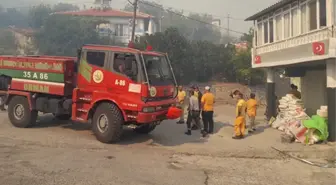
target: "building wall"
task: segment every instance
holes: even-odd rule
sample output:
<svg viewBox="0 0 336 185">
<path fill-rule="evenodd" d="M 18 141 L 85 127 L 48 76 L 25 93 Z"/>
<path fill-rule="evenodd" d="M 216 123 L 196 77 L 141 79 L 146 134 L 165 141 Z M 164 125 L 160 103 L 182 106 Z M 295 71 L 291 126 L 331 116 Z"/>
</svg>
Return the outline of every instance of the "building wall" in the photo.
<svg viewBox="0 0 336 185">
<path fill-rule="evenodd" d="M 130 18 L 111 17 L 111 18 L 106 19 L 111 23 L 109 24 L 105 24 L 98 26 L 101 27 L 99 28 L 104 27 L 104 29 L 109 29 L 114 33 L 117 28 L 119 28 L 118 30 L 122 30 L 122 34 L 118 33 L 117 35 L 112 35 L 114 36 L 116 41 L 124 43 L 128 43 L 131 37 L 131 32 L 132 30 L 130 26 Z M 145 19 L 136 19 L 135 35 L 141 36 L 145 35 L 146 31 L 149 34 L 153 34 L 157 30 L 157 26 L 153 20 L 150 20 L 151 24 L 145 25 Z M 103 33 L 100 33 L 105 36 L 109 35 L 108 31 Z M 123 29 L 120 29 L 121 25 Z M 145 27 L 148 26 L 148 28 Z"/>
<path fill-rule="evenodd" d="M 306 113 L 311 116 L 316 114 L 317 109 L 319 109 L 321 105 L 327 105 L 327 99 L 326 78 L 326 70 L 309 70 L 311 71 L 306 71 L 306 75 L 305 76 L 301 78 L 301 84 L 302 92 L 301 90 L 302 95 L 302 99 L 306 108 Z"/>
</svg>

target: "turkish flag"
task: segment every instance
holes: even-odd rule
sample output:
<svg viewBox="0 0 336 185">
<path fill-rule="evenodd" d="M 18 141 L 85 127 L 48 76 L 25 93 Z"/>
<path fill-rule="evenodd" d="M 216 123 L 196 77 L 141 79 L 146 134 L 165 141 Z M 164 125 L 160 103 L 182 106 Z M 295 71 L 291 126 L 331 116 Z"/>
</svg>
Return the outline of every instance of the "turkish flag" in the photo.
<svg viewBox="0 0 336 185">
<path fill-rule="evenodd" d="M 255 56 L 254 61 L 255 64 L 260 64 L 261 62 L 261 57 L 259 56 Z"/>
<path fill-rule="evenodd" d="M 146 50 L 148 51 L 152 51 L 153 49 L 151 45 L 147 45 Z"/>
<path fill-rule="evenodd" d="M 130 48 L 134 48 L 135 46 L 133 42 L 131 41 L 129 41 L 128 46 Z"/>
<path fill-rule="evenodd" d="M 324 55 L 325 53 L 325 44 L 322 42 L 316 42 L 312 43 L 313 54 L 314 53 L 316 55 Z"/>
</svg>

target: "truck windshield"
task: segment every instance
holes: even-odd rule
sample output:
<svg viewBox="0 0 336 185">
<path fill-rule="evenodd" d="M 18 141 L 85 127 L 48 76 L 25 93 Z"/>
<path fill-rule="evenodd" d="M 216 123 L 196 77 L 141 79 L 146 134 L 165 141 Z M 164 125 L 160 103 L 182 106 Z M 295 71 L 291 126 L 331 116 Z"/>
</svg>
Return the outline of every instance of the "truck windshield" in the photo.
<svg viewBox="0 0 336 185">
<path fill-rule="evenodd" d="M 155 85 L 163 85 L 174 84 L 174 82 L 171 70 L 170 69 L 168 62 L 165 56 L 161 56 L 149 55 L 144 54 L 143 56 L 146 69 L 148 78 L 150 84 Z"/>
</svg>

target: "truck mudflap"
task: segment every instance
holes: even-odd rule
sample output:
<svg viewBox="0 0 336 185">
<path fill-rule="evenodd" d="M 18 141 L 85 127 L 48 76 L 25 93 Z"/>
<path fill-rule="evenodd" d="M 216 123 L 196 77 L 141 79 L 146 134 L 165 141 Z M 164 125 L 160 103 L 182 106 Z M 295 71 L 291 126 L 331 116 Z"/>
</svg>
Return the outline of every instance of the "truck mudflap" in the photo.
<svg viewBox="0 0 336 185">
<path fill-rule="evenodd" d="M 0 91 L 0 110 L 4 110 L 4 107 L 7 101 L 8 97 L 7 91 Z"/>
</svg>

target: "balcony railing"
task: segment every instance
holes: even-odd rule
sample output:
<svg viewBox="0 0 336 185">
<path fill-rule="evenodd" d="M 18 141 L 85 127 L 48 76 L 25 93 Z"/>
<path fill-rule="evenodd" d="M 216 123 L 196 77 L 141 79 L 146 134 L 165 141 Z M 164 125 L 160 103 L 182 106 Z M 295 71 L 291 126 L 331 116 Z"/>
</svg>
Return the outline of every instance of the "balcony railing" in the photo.
<svg viewBox="0 0 336 185">
<path fill-rule="evenodd" d="M 265 53 L 272 52 L 284 49 L 298 46 L 306 44 L 324 40 L 333 37 L 335 37 L 336 33 L 336 30 L 332 27 L 327 27 L 320 29 L 311 31 L 307 33 L 303 34 L 283 40 L 263 45 L 259 46 L 256 47 L 256 54 L 259 55 Z"/>
</svg>

